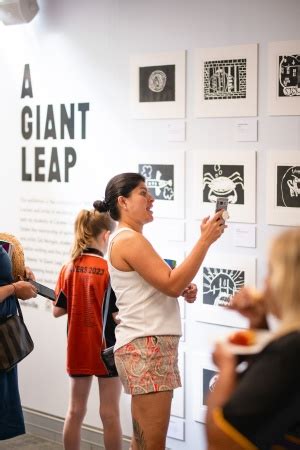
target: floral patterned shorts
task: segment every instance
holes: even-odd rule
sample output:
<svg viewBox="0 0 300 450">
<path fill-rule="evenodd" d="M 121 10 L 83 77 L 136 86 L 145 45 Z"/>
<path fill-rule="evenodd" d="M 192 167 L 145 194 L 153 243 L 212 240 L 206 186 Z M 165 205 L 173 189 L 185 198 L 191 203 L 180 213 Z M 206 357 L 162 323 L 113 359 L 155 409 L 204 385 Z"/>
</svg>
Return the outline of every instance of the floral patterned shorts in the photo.
<svg viewBox="0 0 300 450">
<path fill-rule="evenodd" d="M 178 368 L 178 352 L 179 336 L 171 336 L 151 336 L 138 338 L 118 349 L 114 352 L 116 366 L 121 380 L 124 387 L 125 392 L 132 395 L 145 394 L 153 392 L 166 391 L 172 390 L 181 386 L 180 376 Z"/>
</svg>

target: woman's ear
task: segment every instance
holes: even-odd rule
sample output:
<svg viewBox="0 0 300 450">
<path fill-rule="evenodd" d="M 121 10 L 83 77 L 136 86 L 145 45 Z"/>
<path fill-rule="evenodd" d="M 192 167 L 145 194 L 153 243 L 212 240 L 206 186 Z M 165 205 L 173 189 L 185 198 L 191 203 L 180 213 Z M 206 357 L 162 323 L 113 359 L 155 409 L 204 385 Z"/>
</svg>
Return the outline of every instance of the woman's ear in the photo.
<svg viewBox="0 0 300 450">
<path fill-rule="evenodd" d="M 108 240 L 110 235 L 110 231 L 108 230 L 104 231 L 104 233 L 103 238 L 105 243 L 109 241 Z"/>
<path fill-rule="evenodd" d="M 118 200 L 118 204 L 121 209 L 126 210 L 127 210 L 127 204 L 126 199 L 127 201 L 126 197 L 123 196 L 119 196 L 117 202 Z"/>
</svg>

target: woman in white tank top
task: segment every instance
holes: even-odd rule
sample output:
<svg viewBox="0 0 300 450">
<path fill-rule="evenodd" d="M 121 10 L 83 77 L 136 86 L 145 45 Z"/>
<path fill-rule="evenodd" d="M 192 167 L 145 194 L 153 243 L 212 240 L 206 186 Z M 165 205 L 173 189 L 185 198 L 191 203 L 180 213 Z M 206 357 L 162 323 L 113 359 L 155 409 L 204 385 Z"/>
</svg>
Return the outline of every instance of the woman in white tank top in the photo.
<svg viewBox="0 0 300 450">
<path fill-rule="evenodd" d="M 93 206 L 100 212 L 108 211 L 113 219 L 119 222 L 117 230 L 111 237 L 108 253 L 108 261 L 112 287 L 116 293 L 119 323 L 116 330 L 115 359 L 120 378 L 126 392 L 132 395 L 131 409 L 134 435 L 132 441 L 132 450 L 164 450 L 169 420 L 173 389 L 181 385 L 177 362 L 178 344 L 181 333 L 180 316 L 177 297 L 181 295 L 190 303 L 196 301 L 197 287 L 192 282 L 201 265 L 210 245 L 220 237 L 226 227 L 221 217 L 222 211 L 217 212 L 211 219 L 206 218 L 202 221 L 200 236 L 191 252 L 181 264 L 172 270 L 156 252 L 149 242 L 142 234 L 143 226 L 153 220 L 152 208 L 154 200 L 145 183 L 144 177 L 137 173 L 123 173 L 112 178 L 106 186 L 105 201 L 96 201 Z"/>
</svg>

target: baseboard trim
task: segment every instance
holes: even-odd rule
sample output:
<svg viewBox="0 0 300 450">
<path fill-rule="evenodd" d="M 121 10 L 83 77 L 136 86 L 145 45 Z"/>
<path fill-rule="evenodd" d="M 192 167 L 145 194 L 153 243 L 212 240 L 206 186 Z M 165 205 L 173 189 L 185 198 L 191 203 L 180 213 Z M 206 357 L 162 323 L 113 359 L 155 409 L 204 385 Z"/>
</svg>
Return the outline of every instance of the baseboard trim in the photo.
<svg viewBox="0 0 300 450">
<path fill-rule="evenodd" d="M 29 433 L 55 442 L 62 443 L 62 434 L 64 419 L 60 417 L 52 415 L 26 407 L 23 407 L 24 419 L 25 419 L 26 431 Z M 101 429 L 94 427 L 83 425 L 82 430 L 82 435 L 81 450 L 104 450 L 103 433 Z M 130 446 L 130 438 L 124 435 L 123 440 L 123 446 L 122 450 L 129 450 Z"/>
</svg>

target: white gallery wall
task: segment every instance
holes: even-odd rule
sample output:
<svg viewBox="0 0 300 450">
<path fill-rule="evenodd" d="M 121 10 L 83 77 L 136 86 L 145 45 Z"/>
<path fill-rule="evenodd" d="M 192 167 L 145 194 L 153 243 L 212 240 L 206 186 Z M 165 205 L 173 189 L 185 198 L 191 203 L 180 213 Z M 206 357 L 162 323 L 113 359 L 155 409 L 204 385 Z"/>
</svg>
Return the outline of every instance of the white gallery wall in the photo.
<svg viewBox="0 0 300 450">
<path fill-rule="evenodd" d="M 243 282 L 262 286 L 269 238 L 289 225 L 300 225 L 299 207 L 287 208 L 283 218 L 270 208 L 270 164 L 277 160 L 286 165 L 299 166 L 300 140 L 299 94 L 295 115 L 269 115 L 268 90 L 272 80 L 268 68 L 269 42 L 299 41 L 300 2 L 296 0 L 254 0 L 250 1 L 218 0 L 209 3 L 201 0 L 169 0 L 148 2 L 139 0 L 38 0 L 40 11 L 32 23 L 15 26 L 0 25 L 0 186 L 2 210 L 0 230 L 15 234 L 23 243 L 27 262 L 34 270 L 38 281 L 53 287 L 60 267 L 67 260 L 72 237 L 74 219 L 79 209 L 92 207 L 93 200 L 103 198 L 105 185 L 112 175 L 125 171 L 138 171 L 140 165 L 175 164 L 176 197 L 173 206 L 157 199 L 156 220 L 144 230 L 163 258 L 182 260 L 199 235 L 200 219 L 214 210 L 213 204 L 200 204 L 202 164 L 244 164 L 247 171 L 247 199 L 243 210 L 231 208 L 233 217 L 223 237 L 210 249 L 205 269 L 196 277 L 202 297 L 204 280 L 210 282 L 210 268 L 245 271 Z M 197 305 L 183 305 L 181 311 L 184 333 L 180 346 L 180 362 L 184 387 L 175 393 L 168 442 L 169 449 L 205 449 L 203 389 L 215 370 L 210 360 L 214 340 L 234 328 L 246 326 L 238 317 L 229 315 L 200 301 Z M 58 417 L 64 417 L 68 399 L 68 379 L 65 370 L 66 320 L 52 318 L 50 304 L 41 297 L 23 305 L 24 314 L 35 343 L 35 350 L 20 366 L 20 386 L 23 406 Z M 257 100 L 257 114 L 244 115 L 237 110 L 227 117 L 199 117 L 197 102 L 199 50 L 254 45 L 257 49 L 257 89 L 249 94 Z M 132 64 L 148 54 L 151 62 L 157 53 L 171 54 L 184 55 L 185 68 L 179 80 L 183 94 L 183 116 L 173 115 L 166 112 L 163 118 L 139 118 L 133 109 Z M 96 385 L 94 385 L 85 424 L 99 427 Z M 129 396 L 123 395 L 121 405 L 124 435 L 131 435 Z M 247 137 L 242 134 L 257 122 L 258 133 Z M 61 120 L 71 117 L 68 128 Z"/>
</svg>

